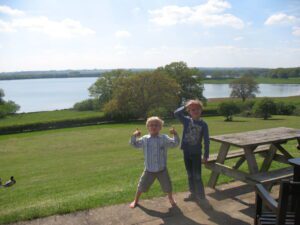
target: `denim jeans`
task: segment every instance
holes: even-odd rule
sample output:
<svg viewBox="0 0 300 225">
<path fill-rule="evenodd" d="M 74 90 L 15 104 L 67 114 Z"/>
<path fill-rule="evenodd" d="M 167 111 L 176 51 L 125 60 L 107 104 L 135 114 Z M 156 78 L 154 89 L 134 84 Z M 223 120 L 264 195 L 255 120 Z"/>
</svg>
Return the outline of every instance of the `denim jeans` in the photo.
<svg viewBox="0 0 300 225">
<path fill-rule="evenodd" d="M 188 178 L 189 188 L 190 192 L 196 196 L 198 198 L 205 198 L 205 193 L 201 175 L 201 164 L 202 166 L 201 159 L 201 153 L 191 153 L 187 151 L 184 151 L 184 157 L 185 167 L 187 172 Z"/>
</svg>

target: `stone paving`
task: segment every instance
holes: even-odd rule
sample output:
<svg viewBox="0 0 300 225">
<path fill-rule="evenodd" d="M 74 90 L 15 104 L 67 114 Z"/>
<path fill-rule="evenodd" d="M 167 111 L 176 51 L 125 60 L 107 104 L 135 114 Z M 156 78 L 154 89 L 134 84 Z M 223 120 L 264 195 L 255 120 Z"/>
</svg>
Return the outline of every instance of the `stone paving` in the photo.
<svg viewBox="0 0 300 225">
<path fill-rule="evenodd" d="M 174 195 L 176 199 L 178 207 L 171 208 L 166 196 L 147 200 L 141 200 L 139 206 L 134 209 L 129 209 L 129 203 L 99 208 L 63 215 L 56 215 L 44 218 L 37 219 L 29 221 L 14 223 L 14 225 L 120 225 L 196 225 L 211 224 L 234 225 L 240 225 L 253 224 L 255 196 L 252 186 L 247 185 L 238 181 L 216 187 L 216 189 L 206 188 L 206 191 L 208 203 L 198 205 L 194 202 L 184 202 L 183 199 L 188 193 L 177 193 Z"/>
</svg>

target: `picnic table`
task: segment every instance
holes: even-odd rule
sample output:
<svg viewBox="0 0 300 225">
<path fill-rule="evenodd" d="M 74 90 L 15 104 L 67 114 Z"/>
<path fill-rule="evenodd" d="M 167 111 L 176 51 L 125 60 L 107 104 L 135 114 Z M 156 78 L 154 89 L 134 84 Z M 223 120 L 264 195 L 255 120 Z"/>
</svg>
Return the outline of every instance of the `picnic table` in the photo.
<svg viewBox="0 0 300 225">
<path fill-rule="evenodd" d="M 254 185 L 258 183 L 267 184 L 271 184 L 285 178 L 289 178 L 293 176 L 293 170 L 292 166 L 269 171 L 272 162 L 275 161 L 282 163 L 289 164 L 288 160 L 294 157 L 281 145 L 291 140 L 298 140 L 298 147 L 300 144 L 300 130 L 291 128 L 281 127 L 273 128 L 239 133 L 211 136 L 210 140 L 222 143 L 221 144 L 218 154 L 211 155 L 205 166 L 212 171 L 208 184 L 210 187 L 214 188 L 221 173 L 231 177 L 245 182 Z M 259 168 L 254 154 L 260 154 L 264 159 L 261 168 Z M 233 167 L 225 165 L 225 160 L 239 158 Z M 248 165 L 248 171 L 246 172 L 237 169 L 246 161 Z M 241 149 L 229 151 L 231 147 L 237 147 Z"/>
</svg>

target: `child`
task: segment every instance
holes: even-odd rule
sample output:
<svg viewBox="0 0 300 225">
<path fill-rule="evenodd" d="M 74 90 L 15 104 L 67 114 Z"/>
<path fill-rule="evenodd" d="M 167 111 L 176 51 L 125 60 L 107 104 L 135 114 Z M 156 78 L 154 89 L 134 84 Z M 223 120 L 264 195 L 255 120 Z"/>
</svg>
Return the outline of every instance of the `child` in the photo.
<svg viewBox="0 0 300 225">
<path fill-rule="evenodd" d="M 207 124 L 200 118 L 203 108 L 202 102 L 198 100 L 189 100 L 186 105 L 179 108 L 174 112 L 175 117 L 178 118 L 183 125 L 183 135 L 182 139 L 181 148 L 184 154 L 184 160 L 187 173 L 190 193 L 185 200 L 186 201 L 196 200 L 199 203 L 203 202 L 205 198 L 205 194 L 202 180 L 201 175 L 201 162 L 206 163 L 209 156 L 209 133 Z M 202 153 L 202 141 L 204 138 L 204 152 L 203 159 L 201 159 Z M 189 115 L 190 116 L 184 116 L 184 110 L 186 109 Z"/>
<path fill-rule="evenodd" d="M 141 132 L 137 129 L 133 134 L 129 143 L 136 148 L 143 148 L 145 169 L 140 179 L 134 201 L 130 204 L 130 208 L 135 208 L 138 203 L 140 197 L 143 192 L 147 192 L 148 190 L 155 180 L 157 178 L 160 183 L 162 190 L 166 193 L 168 193 L 168 197 L 170 202 L 172 206 L 177 205 L 172 195 L 172 186 L 170 178 L 168 173 L 167 166 L 167 148 L 173 148 L 179 145 L 180 140 L 178 135 L 174 128 L 170 129 L 170 133 L 174 136 L 171 138 L 167 135 L 159 133 L 162 128 L 164 122 L 158 117 L 151 117 L 147 119 L 146 124 L 149 134 L 144 136 L 140 138 L 136 138 L 141 136 Z"/>
</svg>

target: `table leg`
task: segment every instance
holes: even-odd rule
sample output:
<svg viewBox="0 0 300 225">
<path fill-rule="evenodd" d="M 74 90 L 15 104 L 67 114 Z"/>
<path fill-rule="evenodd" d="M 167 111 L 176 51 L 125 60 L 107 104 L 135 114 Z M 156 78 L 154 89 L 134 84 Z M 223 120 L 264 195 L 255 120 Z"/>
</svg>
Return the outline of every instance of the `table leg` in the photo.
<svg viewBox="0 0 300 225">
<path fill-rule="evenodd" d="M 233 167 L 233 169 L 237 169 L 244 163 L 246 159 L 245 156 L 242 156 L 236 163 Z"/>
<path fill-rule="evenodd" d="M 290 153 L 279 144 L 277 143 L 274 144 L 277 149 L 287 158 L 290 159 L 290 158 L 294 158 Z"/>
<path fill-rule="evenodd" d="M 222 145 L 220 147 L 218 155 L 216 161 L 217 162 L 221 164 L 224 164 L 228 151 L 230 147 L 230 145 L 225 143 L 222 143 Z M 217 182 L 218 178 L 220 174 L 219 172 L 212 171 L 208 184 L 209 187 L 214 188 Z"/>
<path fill-rule="evenodd" d="M 275 153 L 276 155 L 277 148 L 272 144 L 271 146 L 270 144 L 270 148 L 264 160 L 260 170 L 262 172 L 268 171 L 270 167 L 273 160 Z"/>
<path fill-rule="evenodd" d="M 258 170 L 258 166 L 256 161 L 255 156 L 253 152 L 254 150 L 257 146 L 253 146 L 255 147 L 245 147 L 244 149 L 245 155 L 248 165 L 248 167 L 251 175 L 252 174 L 256 173 L 260 170 Z"/>
</svg>

